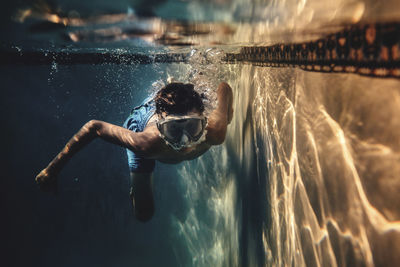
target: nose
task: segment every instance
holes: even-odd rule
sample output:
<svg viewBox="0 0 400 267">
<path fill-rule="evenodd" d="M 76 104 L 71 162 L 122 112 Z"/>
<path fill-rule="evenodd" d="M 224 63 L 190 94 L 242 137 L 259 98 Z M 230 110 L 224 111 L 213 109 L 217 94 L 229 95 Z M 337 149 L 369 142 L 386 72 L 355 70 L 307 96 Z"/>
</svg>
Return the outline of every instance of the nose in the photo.
<svg viewBox="0 0 400 267">
<path fill-rule="evenodd" d="M 186 144 L 189 140 L 189 139 L 185 133 L 184 133 L 181 138 L 181 141 L 179 141 L 183 144 Z"/>
</svg>

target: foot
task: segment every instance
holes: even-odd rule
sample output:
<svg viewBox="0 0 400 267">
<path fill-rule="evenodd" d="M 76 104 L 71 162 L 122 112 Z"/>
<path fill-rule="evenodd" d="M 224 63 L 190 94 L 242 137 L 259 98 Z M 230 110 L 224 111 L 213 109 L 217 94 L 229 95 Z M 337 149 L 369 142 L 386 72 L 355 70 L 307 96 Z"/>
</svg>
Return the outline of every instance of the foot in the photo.
<svg viewBox="0 0 400 267">
<path fill-rule="evenodd" d="M 150 220 L 153 216 L 154 212 L 154 201 L 152 195 L 149 199 L 143 195 L 143 192 L 136 192 L 136 195 L 133 188 L 134 187 L 131 187 L 130 196 L 133 207 L 134 214 L 137 219 L 142 222 L 146 222 Z"/>
<path fill-rule="evenodd" d="M 48 169 L 47 168 L 43 170 L 36 176 L 35 180 L 36 182 L 39 186 L 42 191 L 47 192 L 57 193 L 57 175 L 55 174 L 50 173 Z"/>
</svg>

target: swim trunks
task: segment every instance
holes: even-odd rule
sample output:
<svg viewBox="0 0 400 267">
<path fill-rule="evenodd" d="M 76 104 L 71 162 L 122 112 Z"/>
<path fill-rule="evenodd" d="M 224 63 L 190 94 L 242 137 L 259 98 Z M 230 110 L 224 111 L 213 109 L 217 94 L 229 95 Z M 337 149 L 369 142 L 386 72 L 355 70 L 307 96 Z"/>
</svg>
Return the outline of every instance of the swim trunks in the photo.
<svg viewBox="0 0 400 267">
<path fill-rule="evenodd" d="M 147 97 L 141 105 L 132 109 L 131 113 L 124 123 L 123 127 L 135 132 L 142 132 L 146 126 L 151 117 L 155 114 L 155 103 L 152 97 Z M 141 173 L 145 173 L 152 172 L 155 167 L 155 159 L 147 159 L 143 157 L 137 155 L 131 150 L 127 149 L 128 162 L 129 168 L 131 172 Z"/>
</svg>

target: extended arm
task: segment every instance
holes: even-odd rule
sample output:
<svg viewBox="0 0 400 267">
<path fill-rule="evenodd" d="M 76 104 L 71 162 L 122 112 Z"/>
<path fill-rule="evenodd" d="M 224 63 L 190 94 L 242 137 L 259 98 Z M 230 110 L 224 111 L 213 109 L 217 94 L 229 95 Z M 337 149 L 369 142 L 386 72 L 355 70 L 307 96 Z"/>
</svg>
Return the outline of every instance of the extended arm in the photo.
<svg viewBox="0 0 400 267">
<path fill-rule="evenodd" d="M 151 154 L 151 144 L 154 139 L 154 134 L 147 132 L 136 133 L 122 127 L 101 121 L 91 120 L 82 127 L 68 142 L 62 150 L 49 164 L 46 168 L 39 173 L 35 180 L 40 185 L 45 189 L 48 185 L 50 190 L 54 190 L 53 185 L 55 184 L 57 175 L 68 161 L 74 155 L 86 145 L 96 138 L 99 137 L 109 142 L 128 148 L 137 153 L 147 156 Z"/>
<path fill-rule="evenodd" d="M 209 117 L 207 131 L 207 140 L 210 144 L 215 145 L 221 144 L 225 139 L 226 132 L 227 126 L 231 121 L 233 116 L 233 107 L 232 109 L 233 96 L 231 87 L 227 83 L 223 82 L 218 86 L 217 92 L 218 104 L 216 109 L 212 113 Z"/>
</svg>

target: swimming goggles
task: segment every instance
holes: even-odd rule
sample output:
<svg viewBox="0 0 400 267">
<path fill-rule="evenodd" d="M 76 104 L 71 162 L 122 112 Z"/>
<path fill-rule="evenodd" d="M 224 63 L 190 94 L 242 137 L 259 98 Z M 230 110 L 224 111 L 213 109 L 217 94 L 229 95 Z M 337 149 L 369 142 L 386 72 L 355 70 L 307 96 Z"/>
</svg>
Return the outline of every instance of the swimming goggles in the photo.
<svg viewBox="0 0 400 267">
<path fill-rule="evenodd" d="M 169 146 L 176 150 L 179 150 L 185 147 L 189 147 L 200 143 L 204 141 L 206 132 L 207 118 L 203 116 L 196 115 L 184 116 L 172 116 L 170 115 L 164 118 L 160 116 L 157 122 L 157 126 L 161 136 Z"/>
</svg>

